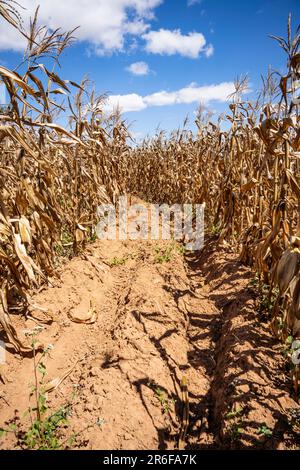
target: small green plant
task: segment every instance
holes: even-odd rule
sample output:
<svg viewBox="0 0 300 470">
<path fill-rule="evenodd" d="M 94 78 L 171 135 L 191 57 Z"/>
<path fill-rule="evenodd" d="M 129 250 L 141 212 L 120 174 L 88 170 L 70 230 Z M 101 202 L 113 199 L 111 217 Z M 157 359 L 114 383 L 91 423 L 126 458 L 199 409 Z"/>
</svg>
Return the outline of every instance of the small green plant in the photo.
<svg viewBox="0 0 300 470">
<path fill-rule="evenodd" d="M 232 441 L 236 441 L 239 440 L 244 432 L 243 422 L 240 420 L 237 422 L 232 424 L 230 428 L 230 437 Z"/>
<path fill-rule="evenodd" d="M 279 293 L 278 288 L 273 288 L 271 292 L 270 288 L 267 284 L 262 284 L 261 288 L 260 297 L 260 304 L 259 308 L 260 312 L 272 313 L 278 294 Z"/>
<path fill-rule="evenodd" d="M 67 229 L 62 229 L 60 240 L 60 242 L 56 243 L 54 248 L 55 250 L 56 255 L 60 257 L 71 257 L 73 252 L 73 240 L 72 236 L 68 231 Z"/>
<path fill-rule="evenodd" d="M 173 401 L 175 400 L 170 400 L 168 396 L 160 387 L 156 387 L 154 391 L 162 407 L 163 413 L 167 413 L 166 414 L 170 412 L 170 404 L 175 402 Z"/>
<path fill-rule="evenodd" d="M 217 235 L 219 234 L 221 229 L 221 225 L 219 224 L 213 224 L 210 229 L 210 232 L 212 236 Z"/>
<path fill-rule="evenodd" d="M 166 262 L 170 262 L 174 254 L 177 253 L 184 256 L 185 250 L 184 246 L 177 243 L 172 243 L 166 247 L 162 248 L 158 246 L 156 247 L 155 248 L 155 253 L 154 261 L 155 263 L 159 263 L 161 264 Z"/>
<path fill-rule="evenodd" d="M 233 410 L 227 413 L 226 412 L 225 419 L 229 420 L 239 416 L 243 413 L 243 410 L 244 412 L 243 408 L 238 408 L 237 410 Z"/>
<path fill-rule="evenodd" d="M 249 282 L 250 285 L 254 287 L 258 287 L 259 283 L 259 278 L 257 274 L 256 274 L 254 278 L 252 278 Z"/>
<path fill-rule="evenodd" d="M 68 244 L 73 243 L 73 239 L 71 234 L 67 229 L 63 229 L 61 235 L 61 242 L 63 245 L 67 245 Z"/>
<path fill-rule="evenodd" d="M 21 433 L 20 438 L 22 445 L 29 449 L 48 450 L 57 450 L 63 448 L 60 439 L 60 433 L 63 427 L 68 426 L 68 417 L 71 412 L 71 404 L 61 407 L 53 413 L 48 415 L 47 397 L 44 388 L 44 383 L 46 375 L 46 367 L 43 360 L 53 347 L 50 345 L 44 350 L 39 360 L 37 360 L 36 353 L 36 337 L 39 332 L 37 328 L 27 335 L 32 336 L 32 342 L 34 366 L 34 378 L 35 382 L 30 395 L 35 397 L 35 407 L 30 406 L 25 414 L 30 414 L 31 425 L 26 432 Z"/>
<path fill-rule="evenodd" d="M 22 443 L 26 448 L 42 450 L 56 450 L 63 449 L 63 444 L 61 441 L 60 433 L 63 427 L 67 427 L 69 425 L 68 418 L 71 413 L 71 406 L 69 405 L 62 407 L 49 416 L 45 416 L 48 409 L 46 402 L 46 397 L 40 393 L 39 400 L 39 405 L 41 413 L 40 418 L 36 418 L 28 430 L 24 434 L 21 439 Z M 30 410 L 34 412 L 34 409 Z"/>
<path fill-rule="evenodd" d="M 155 261 L 155 263 L 159 263 L 161 264 L 170 261 L 172 256 L 171 255 L 171 250 L 165 249 L 167 250 L 161 250 L 159 249 L 156 254 L 154 259 Z"/>
<path fill-rule="evenodd" d="M 17 427 L 15 423 L 11 423 L 13 424 L 9 424 L 6 428 L 0 428 L 0 439 L 4 437 L 9 433 L 16 433 L 17 429 Z"/>
<path fill-rule="evenodd" d="M 128 258 L 119 258 L 116 257 L 112 258 L 112 259 L 108 261 L 109 266 L 117 266 L 124 265 L 126 262 Z"/>
<path fill-rule="evenodd" d="M 177 251 L 180 255 L 184 256 L 186 252 L 186 250 L 185 246 L 181 244 L 177 244 Z"/>
<path fill-rule="evenodd" d="M 279 289 L 276 287 L 272 287 L 260 281 L 258 274 L 256 274 L 254 278 L 250 280 L 249 285 L 255 288 L 257 292 L 258 304 L 258 311 L 260 315 L 262 320 L 269 320 L 272 315 L 275 306 L 278 298 L 279 293 Z"/>
<path fill-rule="evenodd" d="M 88 231 L 88 241 L 94 243 L 97 239 L 98 238 L 97 235 L 96 230 L 93 228 L 89 228 Z"/>
<path fill-rule="evenodd" d="M 260 281 L 257 273 L 254 278 L 251 279 L 249 283 L 252 287 L 256 288 L 258 292 L 259 312 L 261 314 L 269 316 L 273 310 L 280 290 L 276 287 L 270 288 L 270 286 Z"/>
<path fill-rule="evenodd" d="M 30 405 L 24 416 L 29 415 L 31 424 L 26 431 L 20 430 L 20 426 L 13 423 L 5 428 L 0 428 L 0 438 L 5 437 L 7 433 L 14 433 L 16 436 L 22 448 L 34 450 L 62 450 L 73 445 L 77 437 L 87 430 L 96 426 L 101 427 L 104 423 L 103 419 L 99 418 L 93 423 L 89 424 L 79 432 L 73 433 L 66 439 L 62 439 L 65 432 L 65 428 L 68 428 L 69 424 L 68 418 L 72 415 L 72 404 L 73 400 L 76 395 L 76 390 L 75 388 L 70 402 L 60 407 L 52 413 L 48 414 L 47 396 L 45 390 L 44 382 L 46 375 L 46 367 L 43 360 L 52 348 L 50 344 L 43 352 L 39 360 L 36 357 L 36 336 L 42 330 L 38 327 L 37 327 L 26 334 L 32 337 L 32 341 L 34 364 L 34 382 L 30 395 L 35 397 L 35 404 L 32 408 Z"/>
<path fill-rule="evenodd" d="M 258 436 L 259 435 L 263 435 L 267 437 L 271 437 L 273 433 L 271 429 L 269 429 L 264 423 L 262 426 L 261 425 L 257 431 Z"/>
<path fill-rule="evenodd" d="M 232 441 L 238 441 L 244 432 L 244 427 L 243 416 L 247 408 L 243 407 L 236 407 L 238 408 L 233 407 L 230 411 L 225 414 L 225 419 L 226 421 L 230 421 L 229 430 L 230 440 Z"/>
<path fill-rule="evenodd" d="M 283 345 L 282 353 L 285 358 L 286 359 L 290 359 L 293 352 L 292 343 L 293 345 L 293 336 L 289 335 L 286 339 L 284 344 Z"/>
</svg>

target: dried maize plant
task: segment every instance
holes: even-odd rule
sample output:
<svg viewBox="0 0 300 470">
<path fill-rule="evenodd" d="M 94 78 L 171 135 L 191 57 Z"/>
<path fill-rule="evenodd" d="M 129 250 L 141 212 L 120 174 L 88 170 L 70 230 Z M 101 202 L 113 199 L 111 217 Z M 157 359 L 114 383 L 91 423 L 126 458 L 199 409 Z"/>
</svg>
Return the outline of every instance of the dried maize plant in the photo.
<svg viewBox="0 0 300 470">
<path fill-rule="evenodd" d="M 107 116 L 103 112 L 103 108 L 106 97 L 104 95 L 96 96 L 94 90 L 90 92 L 88 80 L 84 79 L 72 103 L 69 97 L 69 106 L 71 111 L 70 122 L 73 133 L 81 144 L 80 146 L 71 142 L 71 148 L 67 160 L 69 167 L 64 173 L 69 181 L 65 181 L 63 187 L 73 185 L 72 192 L 72 212 L 70 216 L 73 222 L 73 235 L 75 250 L 78 244 L 83 242 L 87 238 L 87 234 L 91 234 L 96 220 L 96 214 L 97 208 L 100 203 L 116 202 L 119 194 L 124 192 L 122 165 L 125 161 L 121 157 L 126 150 L 127 127 L 121 119 L 120 114 L 116 111 Z M 71 226 L 71 219 L 67 225 Z"/>
<path fill-rule="evenodd" d="M 278 141 L 279 152 L 276 156 L 274 205 L 276 205 L 273 215 L 273 238 L 269 242 L 271 257 L 270 263 L 271 267 L 272 282 L 278 285 L 279 291 L 277 301 L 274 308 L 272 326 L 277 335 L 286 340 L 289 330 L 294 338 L 300 335 L 300 182 L 300 167 L 299 162 L 300 152 L 300 141 L 299 92 L 298 88 L 300 76 L 300 26 L 297 30 L 294 39 L 291 34 L 291 22 L 289 17 L 287 40 L 275 37 L 288 56 L 288 68 L 286 76 L 280 76 L 281 103 L 284 110 L 277 117 L 277 125 L 276 134 Z M 294 388 L 298 397 L 299 379 L 299 365 L 295 365 L 293 372 Z"/>
<path fill-rule="evenodd" d="M 275 285 L 279 291 L 275 304 L 271 325 L 276 335 L 285 340 L 290 330 L 294 337 L 300 334 L 300 280 L 299 276 L 300 258 L 300 224 L 299 217 L 300 213 L 299 158 L 299 137 L 300 133 L 298 101 L 295 88 L 295 81 L 299 80 L 300 62 L 299 46 L 300 42 L 298 27 L 295 37 L 291 38 L 291 26 L 289 17 L 287 41 L 282 38 L 275 37 L 288 55 L 288 70 L 286 76 L 281 76 L 279 82 L 280 98 L 279 103 L 274 106 L 271 102 L 264 105 L 258 126 L 254 129 L 263 144 L 259 159 L 259 170 L 255 178 L 258 182 L 254 208 L 256 215 L 253 225 L 250 225 L 245 237 L 242 255 L 244 261 L 251 259 L 264 283 L 270 285 L 270 299 Z"/>
<path fill-rule="evenodd" d="M 36 287 L 52 273 L 54 247 L 59 235 L 62 218 L 58 197 L 55 187 L 60 185 L 58 174 L 55 169 L 52 152 L 53 143 L 65 130 L 52 123 L 52 113 L 58 105 L 52 101 L 52 83 L 59 84 L 66 89 L 65 83 L 56 75 L 41 64 L 36 65 L 37 58 L 54 56 L 53 63 L 57 63 L 60 54 L 72 39 L 72 34 L 61 34 L 59 30 L 48 34 L 46 28 L 37 26 L 37 11 L 31 23 L 29 33 L 25 32 L 20 18 L 15 9 L 15 2 L 0 2 L 0 15 L 26 38 L 28 46 L 21 66 L 22 74 L 0 66 L 0 76 L 10 100 L 9 112 L 1 114 L 0 139 L 1 165 L 0 169 L 1 191 L 0 197 L 1 211 L 0 242 L 1 264 L 0 270 L 1 292 L 0 322 L 12 345 L 20 351 L 29 349 L 18 337 L 17 333 L 11 322 L 10 314 L 13 310 L 24 312 L 30 302 L 29 293 L 32 287 Z M 46 87 L 38 76 L 38 70 L 47 77 L 48 83 Z"/>
<path fill-rule="evenodd" d="M 61 54 L 73 41 L 73 31 L 64 34 L 60 29 L 50 31 L 38 23 L 38 9 L 30 22 L 29 31 L 25 29 L 17 9 L 18 4 L 12 0 L 1 1 L 0 6 L 1 21 L 5 20 L 22 35 L 27 42 L 27 47 L 21 64 L 13 71 L 0 65 L 0 81 L 5 87 L 10 103 L 0 114 L 0 291 L 1 295 L 0 322 L 11 344 L 20 352 L 30 349 L 20 338 L 12 322 L 11 312 L 28 313 L 31 291 L 49 278 L 53 271 L 53 264 L 62 247 L 70 245 L 74 254 L 90 235 L 96 215 L 96 208 L 99 203 L 107 201 L 118 192 L 118 158 L 124 147 L 124 137 L 127 133 L 126 127 L 119 116 L 111 115 L 105 121 L 101 109 L 103 99 L 87 92 L 85 79 L 81 85 L 60 78 L 57 71 Z M 67 112 L 67 107 L 71 113 L 72 126 L 70 131 L 55 123 L 61 111 Z M 73 101 L 71 97 L 71 87 L 78 90 Z M 110 162 L 111 153 L 115 158 Z"/>
</svg>

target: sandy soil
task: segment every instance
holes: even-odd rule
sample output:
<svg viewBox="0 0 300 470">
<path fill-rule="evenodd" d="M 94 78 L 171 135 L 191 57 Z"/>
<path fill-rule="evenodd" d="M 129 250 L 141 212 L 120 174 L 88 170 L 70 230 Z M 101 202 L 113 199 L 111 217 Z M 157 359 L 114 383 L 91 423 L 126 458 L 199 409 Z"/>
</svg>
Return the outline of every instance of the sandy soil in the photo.
<svg viewBox="0 0 300 470">
<path fill-rule="evenodd" d="M 52 287 L 45 287 L 33 297 L 35 304 L 46 309 L 53 317 L 52 322 L 37 308 L 27 319 L 16 316 L 14 323 L 22 330 L 32 330 L 38 323 L 44 327 L 37 337 L 46 347 L 49 343 L 54 346 L 45 360 L 47 382 L 72 370 L 56 389 L 48 393 L 49 410 L 53 412 L 66 403 L 72 403 L 68 426 L 61 430 L 61 439 L 66 439 L 75 433 L 72 448 L 91 449 L 170 449 L 179 447 L 199 449 L 246 448 L 295 449 L 300 447 L 300 433 L 291 416 L 300 416 L 300 408 L 294 399 L 280 345 L 272 338 L 268 324 L 261 321 L 255 305 L 255 293 L 249 282 L 254 274 L 239 262 L 237 256 L 228 248 L 218 246 L 216 240 L 210 239 L 201 253 L 184 255 L 174 248 L 170 261 L 157 263 L 157 251 L 165 248 L 168 242 L 128 241 L 98 241 L 89 247 L 86 252 L 61 267 L 57 278 L 52 279 Z M 23 414 L 34 401 L 30 394 L 34 380 L 33 356 L 21 357 L 9 349 L 6 364 L 1 366 L 0 397 L 0 427 L 6 427 L 13 422 L 17 424 L 18 434 L 9 433 L 0 440 L 0 449 L 22 448 L 22 432 L 30 426 L 29 416 Z M 76 323 L 72 319 L 85 319 L 92 308 L 96 321 L 90 324 Z M 273 434 L 268 436 L 260 430 L 268 428 Z M 184 379 L 187 383 L 188 401 L 183 386 Z M 188 420 L 182 419 L 189 407 Z"/>
</svg>

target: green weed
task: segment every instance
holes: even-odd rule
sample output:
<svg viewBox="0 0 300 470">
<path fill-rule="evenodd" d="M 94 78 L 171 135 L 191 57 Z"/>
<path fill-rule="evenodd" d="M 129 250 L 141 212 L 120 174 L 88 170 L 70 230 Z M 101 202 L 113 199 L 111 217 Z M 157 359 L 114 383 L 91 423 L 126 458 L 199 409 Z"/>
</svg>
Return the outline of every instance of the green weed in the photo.
<svg viewBox="0 0 300 470">
<path fill-rule="evenodd" d="M 174 400 L 170 400 L 166 392 L 163 391 L 160 387 L 156 387 L 154 391 L 155 391 L 156 396 L 158 399 L 162 407 L 163 413 L 167 414 L 170 413 L 171 409 L 171 403 L 174 403 Z"/>
<path fill-rule="evenodd" d="M 272 430 L 268 428 L 264 423 L 262 426 L 261 425 L 257 431 L 257 434 L 266 436 L 267 437 L 271 437 L 273 433 Z"/>
<path fill-rule="evenodd" d="M 125 264 L 128 259 L 129 258 L 122 257 L 124 258 L 119 258 L 116 257 L 112 258 L 112 259 L 108 261 L 109 266 L 120 266 Z"/>
<path fill-rule="evenodd" d="M 184 246 L 178 243 L 172 243 L 165 247 L 158 247 L 160 246 L 155 247 L 155 251 L 154 262 L 162 264 L 163 263 L 170 262 L 173 257 L 174 254 L 177 253 L 181 255 L 185 255 L 185 250 Z"/>
</svg>

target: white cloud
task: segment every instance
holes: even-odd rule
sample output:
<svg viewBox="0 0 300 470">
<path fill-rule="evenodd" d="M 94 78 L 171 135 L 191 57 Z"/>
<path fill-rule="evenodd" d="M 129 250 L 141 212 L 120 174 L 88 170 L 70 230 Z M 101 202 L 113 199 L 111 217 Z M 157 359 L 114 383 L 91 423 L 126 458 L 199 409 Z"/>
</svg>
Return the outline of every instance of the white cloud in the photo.
<svg viewBox="0 0 300 470">
<path fill-rule="evenodd" d="M 107 111 L 113 110 L 114 108 L 118 107 L 124 112 L 140 111 L 144 109 L 148 106 L 144 102 L 142 96 L 132 93 L 133 94 L 121 95 L 111 95 L 108 99 L 105 107 Z"/>
<path fill-rule="evenodd" d="M 0 18 L 0 50 L 12 50 L 20 52 L 23 51 L 26 46 L 26 39 L 18 33 L 19 32 L 7 23 L 6 24 L 1 16 Z"/>
<path fill-rule="evenodd" d="M 181 104 L 186 104 L 201 103 L 206 104 L 212 101 L 224 102 L 229 98 L 227 97 L 235 91 L 234 82 L 221 82 L 223 83 L 204 86 L 198 86 L 194 83 L 191 84 L 179 90 L 171 92 L 161 91 L 145 96 L 144 97 L 134 93 L 125 95 L 113 95 L 108 98 L 106 105 L 106 110 L 110 111 L 116 107 L 119 106 L 122 112 L 140 111 L 148 107 Z"/>
<path fill-rule="evenodd" d="M 214 48 L 210 43 L 205 50 L 205 56 L 208 58 L 212 56 L 214 52 Z"/>
<path fill-rule="evenodd" d="M 0 83 L 0 105 L 6 104 L 7 103 L 6 98 L 6 88 L 3 83 Z"/>
<path fill-rule="evenodd" d="M 21 10 L 24 21 L 27 25 L 29 17 L 33 15 L 36 7 L 40 4 L 40 11 L 39 18 L 41 23 L 53 29 L 60 27 L 64 30 L 70 30 L 77 26 L 81 26 L 76 32 L 76 37 L 81 41 L 86 41 L 92 44 L 97 54 L 101 55 L 123 50 L 126 35 L 136 36 L 145 33 L 149 27 L 147 21 L 153 18 L 155 8 L 163 2 L 163 0 L 52 0 L 22 0 L 22 5 L 27 10 Z M 24 40 L 21 35 L 1 17 L 0 22 L 0 50 L 7 49 L 21 51 L 24 47 Z"/>
<path fill-rule="evenodd" d="M 153 20 L 155 9 L 165 0 L 42 0 L 22 0 L 22 5 L 25 9 L 20 10 L 26 27 L 28 25 L 30 16 L 32 17 L 36 8 L 40 3 L 39 22 L 51 29 L 61 28 L 66 31 L 80 26 L 75 34 L 79 41 L 85 41 L 89 43 L 89 52 L 99 55 L 105 55 L 124 50 L 126 39 L 130 38 L 129 50 L 136 45 L 137 38 L 143 38 L 146 42 L 146 50 L 151 53 L 168 55 L 179 54 L 192 58 L 197 58 L 201 52 L 207 55 L 205 46 L 206 41 L 202 33 L 192 32 L 184 36 L 179 29 L 173 31 L 162 29 L 158 31 L 148 31 L 150 27 L 149 21 Z M 0 50 L 10 50 L 23 51 L 27 40 L 10 25 L 0 16 Z"/>
<path fill-rule="evenodd" d="M 138 19 L 138 20 L 128 23 L 125 29 L 125 33 L 138 36 L 144 33 L 149 29 L 150 25 L 145 23 L 143 20 Z"/>
<path fill-rule="evenodd" d="M 182 35 L 180 29 L 177 29 L 172 31 L 164 29 L 160 29 L 159 31 L 150 31 L 142 36 L 146 43 L 145 50 L 153 54 L 170 55 L 179 54 L 186 57 L 193 58 L 198 58 L 201 52 L 205 51 L 206 40 L 202 33 L 191 32 L 187 35 Z"/>
<path fill-rule="evenodd" d="M 144 76 L 144 75 L 148 75 L 150 71 L 149 67 L 147 63 L 141 61 L 141 62 L 132 63 L 131 65 L 126 68 L 126 70 L 135 75 Z"/>
<path fill-rule="evenodd" d="M 144 101 L 147 105 L 148 106 L 159 106 L 172 105 L 176 103 L 176 96 L 178 92 L 172 92 L 160 91 L 144 97 Z"/>
</svg>

